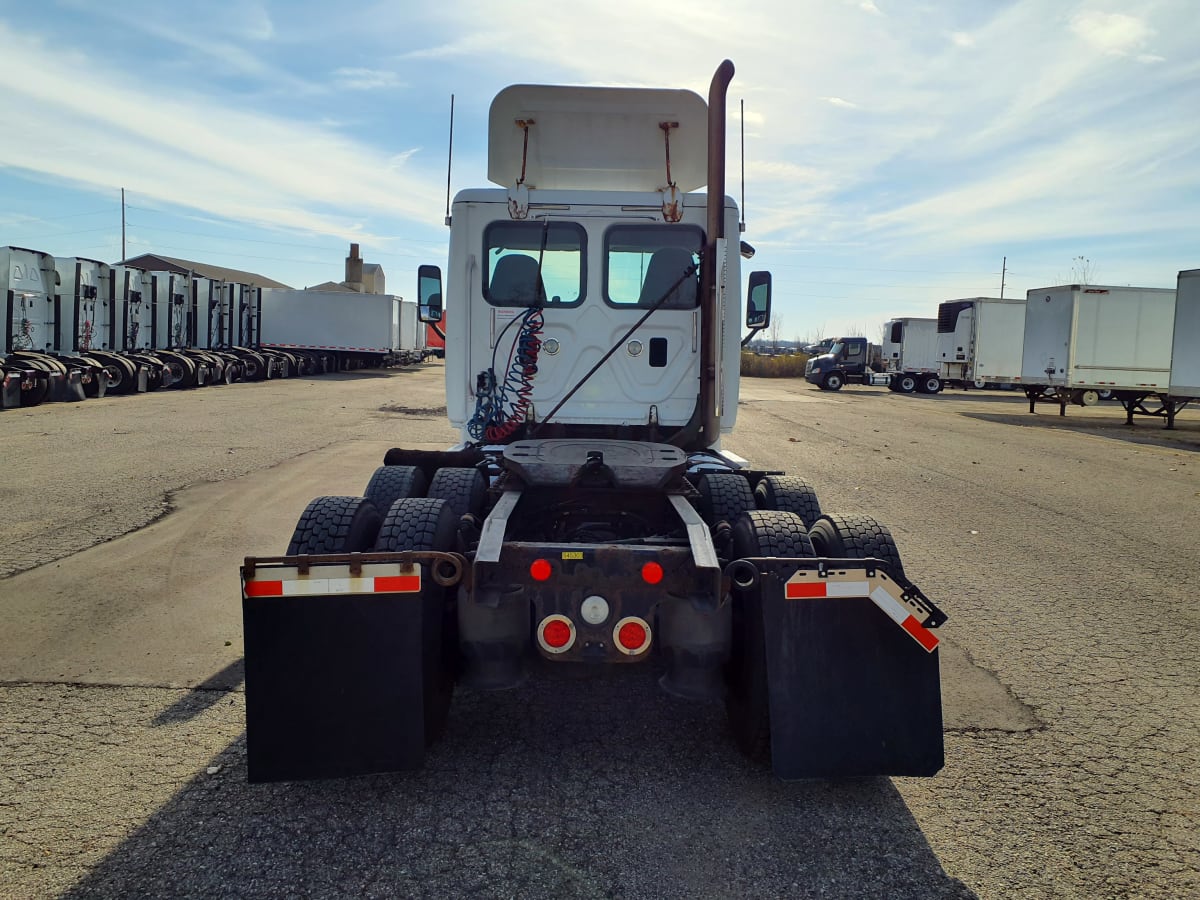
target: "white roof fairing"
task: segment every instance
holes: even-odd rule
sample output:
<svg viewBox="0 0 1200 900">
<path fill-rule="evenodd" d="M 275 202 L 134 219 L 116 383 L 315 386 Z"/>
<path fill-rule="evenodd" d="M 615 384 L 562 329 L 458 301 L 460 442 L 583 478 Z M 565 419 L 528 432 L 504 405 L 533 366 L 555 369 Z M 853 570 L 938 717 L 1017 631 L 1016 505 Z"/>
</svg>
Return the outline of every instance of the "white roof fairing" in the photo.
<svg viewBox="0 0 1200 900">
<path fill-rule="evenodd" d="M 681 192 L 695 191 L 707 183 L 707 104 L 698 94 L 685 90 L 513 85 L 501 91 L 492 102 L 489 119 L 488 180 L 502 187 L 513 187 L 521 177 L 525 133 L 516 121 L 531 121 L 524 181 L 531 189 L 570 189 L 616 191 L 656 191 L 668 187 L 663 122 L 679 123 L 669 131 L 671 177 Z"/>
</svg>

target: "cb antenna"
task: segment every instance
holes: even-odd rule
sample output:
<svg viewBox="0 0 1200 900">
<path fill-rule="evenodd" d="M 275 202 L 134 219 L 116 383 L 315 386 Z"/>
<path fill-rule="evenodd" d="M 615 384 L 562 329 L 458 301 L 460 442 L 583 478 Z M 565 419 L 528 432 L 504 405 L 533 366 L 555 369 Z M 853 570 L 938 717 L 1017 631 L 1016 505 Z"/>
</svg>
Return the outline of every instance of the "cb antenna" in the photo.
<svg viewBox="0 0 1200 900">
<path fill-rule="evenodd" d="M 452 92 L 450 100 L 449 143 L 448 152 L 447 175 L 446 206 L 444 223 L 448 228 L 451 224 L 450 204 L 453 139 L 454 111 L 454 95 Z"/>
</svg>

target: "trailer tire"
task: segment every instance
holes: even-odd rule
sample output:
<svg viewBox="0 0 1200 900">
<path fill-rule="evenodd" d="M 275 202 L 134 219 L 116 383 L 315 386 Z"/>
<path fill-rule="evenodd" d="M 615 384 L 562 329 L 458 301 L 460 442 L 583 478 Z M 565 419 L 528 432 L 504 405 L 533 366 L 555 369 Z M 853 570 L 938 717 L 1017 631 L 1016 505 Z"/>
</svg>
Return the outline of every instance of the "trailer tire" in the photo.
<svg viewBox="0 0 1200 900">
<path fill-rule="evenodd" d="M 975 378 L 971 383 L 974 388 L 977 389 L 982 390 L 986 388 L 988 383 L 982 378 Z"/>
<path fill-rule="evenodd" d="M 795 513 L 804 521 L 806 529 L 821 516 L 820 504 L 814 488 L 804 479 L 798 476 L 784 475 L 768 475 L 760 479 L 753 492 L 758 510 L 781 510 Z"/>
<path fill-rule="evenodd" d="M 363 495 L 373 502 L 378 510 L 389 511 L 394 503 L 400 499 L 425 496 L 427 483 L 424 473 L 420 468 L 413 466 L 380 466 L 370 478 Z"/>
<path fill-rule="evenodd" d="M 726 712 L 733 738 L 740 751 L 751 760 L 765 763 L 770 761 L 770 718 L 765 629 L 760 587 L 739 591 L 732 604 L 732 634 L 730 659 L 726 669 Z M 753 510 L 738 518 L 733 528 L 734 557 L 813 557 L 815 551 L 801 519 L 793 513 L 780 510 Z"/>
<path fill-rule="evenodd" d="M 830 372 L 825 375 L 820 385 L 821 389 L 828 391 L 837 391 L 841 389 L 844 384 L 844 378 L 840 373 L 834 372 Z"/>
<path fill-rule="evenodd" d="M 425 744 L 429 747 L 444 731 L 457 675 L 458 644 L 456 612 L 446 588 L 439 586 L 425 571 L 422 580 L 421 594 L 422 614 L 422 644 L 421 665 Z M 383 520 L 375 545 L 377 552 L 399 552 L 407 550 L 453 551 L 457 538 L 457 519 L 447 501 L 429 497 L 410 497 L 396 500 Z"/>
<path fill-rule="evenodd" d="M 722 521 L 734 523 L 742 514 L 756 509 L 756 499 L 746 478 L 740 475 L 729 473 L 704 473 L 700 478 L 697 486 L 700 494 L 698 507 L 701 515 L 710 526 Z"/>
<path fill-rule="evenodd" d="M 940 377 L 936 375 L 923 375 L 919 380 L 917 390 L 921 393 L 933 395 L 938 394 L 942 389 L 943 385 Z"/>
<path fill-rule="evenodd" d="M 883 561 L 894 575 L 903 576 L 903 567 L 898 549 L 888 529 L 872 517 L 859 515 L 853 516 L 841 516 L 824 514 L 810 527 L 809 532 L 816 555 L 821 557 L 854 559 L 873 558 Z"/>
<path fill-rule="evenodd" d="M 917 380 L 913 375 L 907 374 L 896 375 L 893 380 L 895 385 L 895 390 L 900 393 L 909 394 L 913 393 L 917 388 Z"/>
<path fill-rule="evenodd" d="M 445 467 L 437 470 L 425 493 L 427 497 L 445 500 L 451 509 L 456 523 L 466 514 L 481 515 L 486 498 L 487 490 L 487 481 L 479 470 L 467 467 Z"/>
<path fill-rule="evenodd" d="M 369 550 L 373 546 L 381 525 L 381 517 L 375 505 L 365 497 L 328 496 L 317 498 L 310 502 L 300 517 L 287 550 L 288 555 L 361 552 Z"/>
</svg>

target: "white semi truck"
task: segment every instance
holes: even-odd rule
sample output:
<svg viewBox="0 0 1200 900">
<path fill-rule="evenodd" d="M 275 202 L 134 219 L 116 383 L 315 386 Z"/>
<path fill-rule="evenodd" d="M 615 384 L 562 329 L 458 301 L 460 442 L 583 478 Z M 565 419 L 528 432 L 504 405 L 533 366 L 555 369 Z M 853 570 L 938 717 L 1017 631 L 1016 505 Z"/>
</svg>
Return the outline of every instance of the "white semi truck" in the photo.
<svg viewBox="0 0 1200 900">
<path fill-rule="evenodd" d="M 943 302 L 938 307 L 937 330 L 937 353 L 941 377 L 944 382 L 963 387 L 984 388 L 994 386 L 1010 387 L 1021 383 L 1022 355 L 1026 299 L 1022 298 L 991 298 L 977 297 Z"/>
<path fill-rule="evenodd" d="M 491 104 L 488 177 L 498 187 L 460 191 L 452 206 L 448 267 L 421 266 L 417 289 L 424 321 L 454 320 L 446 344 L 446 403 L 462 441 L 446 451 L 391 449 L 358 496 L 321 496 L 307 505 L 284 556 L 246 558 L 241 568 L 249 776 L 254 782 L 414 769 L 443 726 L 456 682 L 481 690 L 517 688 L 536 666 L 639 666 L 673 696 L 724 700 L 734 740 L 749 757 L 768 758 L 780 778 L 936 773 L 944 763 L 936 629 L 946 618 L 909 579 L 887 528 L 865 515 L 824 515 L 812 487 L 799 476 L 765 470 L 721 447 L 738 411 L 740 328 L 763 329 L 770 319 L 771 274 L 751 272 L 743 321 L 738 210 L 725 193 L 725 96 L 734 67 L 726 60 L 713 78 L 708 103 L 691 91 L 519 85 L 503 90 Z"/>
<path fill-rule="evenodd" d="M 1176 291 L 1171 289 L 1087 285 L 1066 285 L 1028 290 L 1027 297 L 1021 371 L 1023 387 L 1033 412 L 1038 401 L 1048 399 L 1057 403 L 1063 416 L 1069 402 L 1090 406 L 1100 391 L 1108 391 L 1124 405 L 1131 423 L 1134 414 L 1150 413 L 1143 404 L 1146 399 L 1169 392 Z"/>
</svg>

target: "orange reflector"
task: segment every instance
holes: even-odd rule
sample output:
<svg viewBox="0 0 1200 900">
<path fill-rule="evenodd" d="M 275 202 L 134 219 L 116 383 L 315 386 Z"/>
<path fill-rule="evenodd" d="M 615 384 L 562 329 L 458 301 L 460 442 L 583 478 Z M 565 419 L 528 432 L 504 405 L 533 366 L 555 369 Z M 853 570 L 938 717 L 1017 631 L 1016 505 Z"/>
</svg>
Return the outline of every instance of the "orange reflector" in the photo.
<svg viewBox="0 0 1200 900">
<path fill-rule="evenodd" d="M 542 632 L 543 639 L 550 648 L 561 648 L 567 645 L 571 638 L 571 630 L 568 623 L 560 619 L 554 619 L 546 623 Z"/>
<path fill-rule="evenodd" d="M 638 650 L 646 643 L 647 629 L 640 623 L 631 621 L 621 626 L 618 631 L 618 641 L 626 650 Z"/>
<path fill-rule="evenodd" d="M 642 577 L 647 584 L 656 585 L 662 581 L 664 573 L 661 565 L 656 562 L 652 561 L 644 564 L 641 571 Z"/>
<path fill-rule="evenodd" d="M 551 565 L 547 559 L 537 559 L 530 565 L 530 574 L 533 579 L 537 581 L 547 581 L 551 576 L 552 572 Z"/>
</svg>

